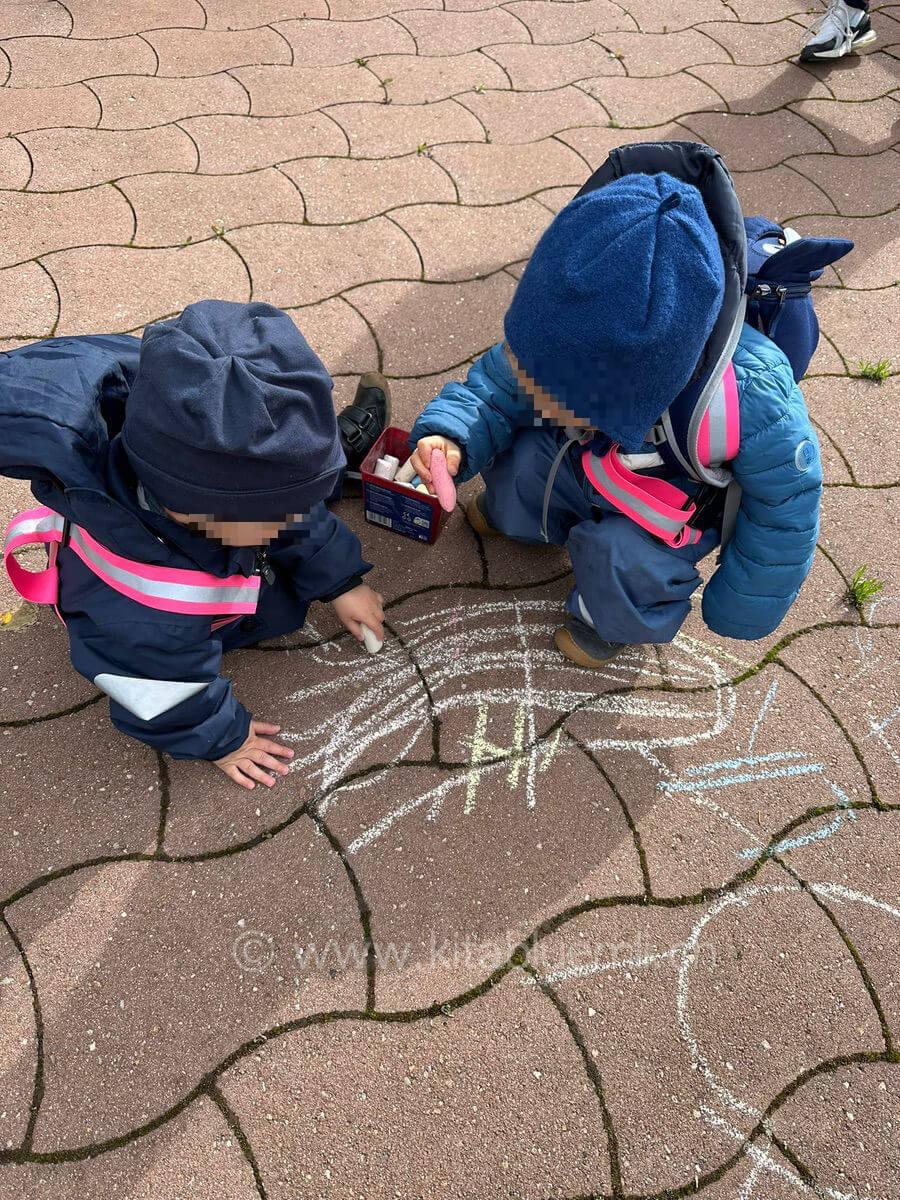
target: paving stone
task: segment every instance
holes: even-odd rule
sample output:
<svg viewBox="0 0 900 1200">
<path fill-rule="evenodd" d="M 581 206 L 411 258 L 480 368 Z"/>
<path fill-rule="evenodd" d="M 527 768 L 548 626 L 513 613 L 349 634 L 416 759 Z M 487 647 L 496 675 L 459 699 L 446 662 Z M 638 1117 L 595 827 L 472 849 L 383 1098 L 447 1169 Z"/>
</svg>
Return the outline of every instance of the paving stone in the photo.
<svg viewBox="0 0 900 1200">
<path fill-rule="evenodd" d="M 817 154 L 808 156 L 799 156 L 791 161 L 790 166 L 813 181 L 829 195 L 837 212 L 847 216 L 871 216 L 883 212 L 891 197 L 891 188 L 895 179 L 897 167 L 897 156 L 893 148 L 867 157 Z"/>
<path fill-rule="evenodd" d="M 99 129 L 51 129 L 23 134 L 21 139 L 33 157 L 34 169 L 28 187 L 33 191 L 58 191 L 79 189 L 125 176 L 159 170 L 192 171 L 197 167 L 197 151 L 182 129 L 171 125 L 158 128 L 108 131 Z"/>
<path fill-rule="evenodd" d="M 806 100 L 792 105 L 792 110 L 806 119 L 827 136 L 835 152 L 840 155 L 871 155 L 891 147 L 896 140 L 897 105 L 892 98 L 886 97 L 876 101 L 860 102 L 829 100 Z M 804 148 L 795 150 L 794 153 L 806 153 Z"/>
<path fill-rule="evenodd" d="M 181 125 L 195 141 L 199 154 L 199 171 L 206 174 L 239 173 L 297 158 L 325 154 L 346 154 L 346 141 L 338 127 L 320 112 L 307 115 L 259 118 L 242 116 L 206 117 L 188 118 Z"/>
<path fill-rule="evenodd" d="M 0 42 L 0 47 L 10 60 L 12 69 L 7 84 L 11 87 L 33 88 L 67 84 L 108 75 L 125 74 L 155 74 L 156 62 L 153 50 L 145 41 L 136 36 L 95 39 L 82 41 L 56 37 L 32 36 Z"/>
<path fill-rule="evenodd" d="M 668 76 L 687 67 L 695 68 L 698 64 L 730 62 L 727 51 L 717 42 L 696 29 L 690 28 L 671 33 L 645 33 L 627 29 L 612 36 L 599 35 L 598 40 L 619 56 L 630 77 L 649 77 Z"/>
<path fill-rule="evenodd" d="M 849 462 L 858 481 L 863 484 L 885 484 L 900 482 L 900 448 L 890 434 L 892 418 L 900 401 L 900 380 L 895 376 L 880 385 L 864 379 L 822 379 L 806 381 L 803 389 L 811 415 L 835 440 Z M 878 444 L 878 453 L 871 454 L 873 444 Z"/>
<path fill-rule="evenodd" d="M 554 617 L 555 624 L 561 624 L 563 617 L 563 599 L 572 585 L 571 564 L 564 548 L 553 546 L 533 546 L 515 542 L 510 539 L 492 536 L 483 539 L 484 552 L 488 567 L 488 578 L 493 586 L 538 586 L 542 580 L 552 580 L 565 575 L 565 582 Z M 473 483 L 473 491 L 477 493 L 483 490 L 483 483 L 480 478 Z"/>
<path fill-rule="evenodd" d="M 20 628 L 5 626 L 0 629 L 4 663 L 4 677 L 0 687 L 0 721 L 22 723 L 48 717 L 87 702 L 98 695 L 97 690 L 70 667 L 66 631 L 50 609 L 35 606 L 33 622 Z M 30 503 L 14 505 L 14 510 L 22 511 L 36 504 L 29 495 Z M 37 561 L 24 563 L 28 569 L 41 569 L 45 562 Z"/>
<path fill-rule="evenodd" d="M 30 156 L 22 143 L 12 137 L 0 138 L 0 186 L 4 189 L 18 190 L 26 186 L 31 175 L 32 167 Z"/>
<path fill-rule="evenodd" d="M 17 513 L 33 507 L 34 502 L 28 483 L 24 480 L 0 476 L 0 532 L 4 532 L 12 519 Z M 0 575 L 0 613 L 18 609 L 22 602 L 4 571 Z M 3 339 L 0 343 L 0 352 L 7 352 L 29 343 L 27 339 Z M 22 558 L 24 565 L 29 566 L 24 561 L 26 557 L 24 551 L 16 556 Z M 34 566 L 40 565 L 39 557 Z M 4 626 L 0 633 L 8 629 Z"/>
<path fill-rule="evenodd" d="M 203 0 L 208 17 L 206 28 L 233 30 L 302 17 L 321 19 L 328 19 L 330 9 L 333 19 L 339 19 L 334 7 L 323 0 L 255 0 L 249 7 L 244 0 Z"/>
<path fill-rule="evenodd" d="M 360 57 L 399 53 L 416 54 L 414 38 L 403 26 L 389 17 L 379 19 L 338 21 L 295 20 L 279 23 L 277 27 L 293 48 L 295 66 L 319 67 L 353 62 Z"/>
<path fill-rule="evenodd" d="M 151 1120 L 182 1099 L 202 1078 L 238 1048 L 275 1026 L 323 1009 L 361 1006 L 364 994 L 363 970 L 355 964 L 364 962 L 357 903 L 338 856 L 306 817 L 245 853 L 196 862 L 133 862 L 80 871 L 19 902 L 13 910 L 41 993 L 44 1025 L 44 1097 L 35 1132 L 35 1149 L 59 1150 L 118 1136 Z M 309 949 L 306 961 L 296 961 L 299 948 Z"/>
<path fill-rule="evenodd" d="M 119 36 L 166 27 L 183 28 L 201 28 L 205 22 L 204 10 L 196 0 L 153 0 L 143 3 L 137 8 L 125 0 L 117 0 L 99 7 L 90 0 L 67 0 L 66 6 L 71 14 L 73 22 L 71 36 L 78 38 L 97 38 L 105 36 Z"/>
<path fill-rule="evenodd" d="M 25 1136 L 29 1121 L 37 1061 L 37 1045 L 33 996 L 25 964 L 5 924 L 0 924 L 0 1054 L 3 1065 L 0 1076 L 4 1099 L 0 1117 L 0 1138 L 3 1146 L 18 1146 Z M 0 1197 L 3 1193 L 2 1174 L 0 1176 Z"/>
<path fill-rule="evenodd" d="M 302 222 L 304 213 L 303 202 L 295 187 L 281 172 L 272 167 L 243 174 L 220 176 L 165 173 L 145 175 L 124 180 L 120 186 L 133 205 L 137 218 L 136 243 L 145 246 L 168 246 L 212 237 L 216 228 L 226 231 L 242 226 L 268 222 Z"/>
<path fill-rule="evenodd" d="M 813 236 L 850 238 L 854 243 L 854 251 L 843 260 L 835 264 L 835 270 L 840 280 L 846 287 L 865 289 L 893 288 L 900 277 L 900 214 L 896 211 L 885 215 L 860 218 L 817 216 L 805 218 L 800 224 L 802 233 Z"/>
<path fill-rule="evenodd" d="M 808 213 L 829 212 L 834 209 L 833 203 L 820 187 L 785 164 L 763 170 L 734 172 L 733 178 L 742 210 L 747 214 L 761 213 L 783 223 Z"/>
<path fill-rule="evenodd" d="M 748 0 L 736 0 L 732 7 L 739 22 L 778 22 L 791 17 L 796 17 L 799 22 L 808 23 L 808 9 L 803 0 L 763 0 L 759 3 L 752 3 Z"/>
<path fill-rule="evenodd" d="M 60 125 L 92 127 L 98 123 L 101 115 L 100 106 L 96 98 L 85 84 L 77 83 L 58 87 L 26 88 L 8 88 L 0 91 L 0 136 L 41 128 L 50 128 Z"/>
<path fill-rule="evenodd" d="M 7 38 L 43 35 L 66 37 L 72 31 L 72 21 L 66 6 L 53 0 L 49 3 L 44 0 L 5 0 L 0 6 L 0 27 Z"/>
<path fill-rule="evenodd" d="M 831 98 L 826 83 L 795 64 L 779 62 L 768 66 L 741 66 L 720 63 L 696 66 L 692 71 L 727 100 L 728 109 L 732 112 L 753 114 L 770 112 L 792 102 L 812 98 Z"/>
<path fill-rule="evenodd" d="M 821 329 L 834 343 L 852 370 L 857 369 L 860 359 L 877 361 L 887 357 L 894 372 L 900 369 L 900 353 L 891 351 L 897 346 L 896 331 L 900 317 L 900 296 L 896 287 L 870 291 L 858 291 L 854 289 L 822 289 L 821 296 L 817 296 L 816 310 Z"/>
<path fill-rule="evenodd" d="M 51 1200 L 68 1192 L 89 1200 L 118 1195 L 149 1198 L 200 1195 L 209 1200 L 251 1200 L 258 1196 L 252 1171 L 229 1125 L 220 1110 L 207 1097 L 200 1097 L 160 1129 L 115 1150 L 76 1162 L 42 1162 L 0 1166 L 0 1198 L 10 1200 L 27 1196 L 32 1200 Z"/>
<path fill-rule="evenodd" d="M 408 0 L 329 0 L 330 16 L 332 21 L 344 21 L 370 19 L 407 11 L 411 6 Z M 441 0 L 416 0 L 414 7 L 418 9 L 432 8 L 437 10 L 443 6 Z M 487 7 L 478 0 L 472 7 Z"/>
<path fill-rule="evenodd" d="M 892 488 L 884 490 L 854 488 L 830 490 L 823 496 L 821 542 L 848 579 L 864 560 L 872 567 L 875 575 L 886 583 L 879 607 L 882 620 L 889 619 L 886 614 L 894 602 L 891 598 L 900 591 L 900 493 Z M 860 540 L 860 530 L 865 530 L 865 541 Z"/>
<path fill-rule="evenodd" d="M 828 142 L 815 128 L 788 110 L 764 115 L 751 115 L 716 113 L 690 113 L 682 118 L 681 122 L 702 140 L 716 147 L 730 168 L 741 171 L 758 170 L 773 166 L 793 155 L 828 150 Z"/>
<path fill-rule="evenodd" d="M 532 198 L 507 204 L 478 207 L 421 204 L 396 210 L 392 215 L 394 220 L 405 229 L 418 247 L 423 259 L 426 279 L 442 281 L 454 279 L 465 280 L 492 273 L 507 262 L 528 257 L 549 222 L 546 209 Z"/>
<path fill-rule="evenodd" d="M 70 195 L 15 193 L 0 193 L 0 266 L 10 265 L 53 250 L 88 244 L 96 239 L 98 229 L 104 239 L 127 242 L 131 238 L 133 221 L 127 202 L 115 188 L 107 185 Z"/>
<path fill-rule="evenodd" d="M 876 99 L 897 91 L 897 63 L 886 56 L 876 54 L 863 57 L 857 55 L 849 56 L 836 62 L 832 71 L 816 63 L 813 69 L 827 85 L 834 98 L 840 101 L 863 101 Z"/>
<path fill-rule="evenodd" d="M 628 12 L 635 22 L 639 30 L 646 32 L 675 32 L 707 22 L 728 21 L 732 19 L 733 9 L 724 4 L 723 0 L 700 0 L 692 5 L 689 13 L 675 0 L 630 0 Z"/>
<path fill-rule="evenodd" d="M 307 158 L 284 165 L 282 169 L 297 185 L 305 202 L 307 219 L 313 224 L 335 224 L 365 219 L 404 204 L 432 201 L 454 202 L 456 194 L 452 183 L 430 155 L 413 153 L 396 159 L 370 160 L 335 158 Z M 434 159 L 440 160 L 435 150 Z"/>
<path fill-rule="evenodd" d="M 261 226 L 235 231 L 230 239 L 246 260 L 254 281 L 254 298 L 284 307 L 309 304 L 365 282 L 374 275 L 416 278 L 420 271 L 418 258 L 407 237 L 385 217 L 376 217 L 368 221 L 344 227 Z"/>
<path fill-rule="evenodd" d="M 331 67 L 262 66 L 238 68 L 233 73 L 249 92 L 252 106 L 250 110 L 254 116 L 279 116 L 312 112 L 323 105 L 349 101 L 382 101 L 384 92 L 371 72 L 359 68 L 355 63 Z"/>
<path fill-rule="evenodd" d="M 0 270 L 0 311 L 3 315 L 0 330 L 4 335 L 29 339 L 49 336 L 55 325 L 59 311 L 59 303 L 57 293 L 47 272 L 34 261 L 17 266 Z"/>
<path fill-rule="evenodd" d="M 395 19 L 414 37 L 418 54 L 423 56 L 460 54 L 486 46 L 507 42 L 528 42 L 530 38 L 527 28 L 505 8 L 491 8 L 480 11 L 476 10 L 466 13 L 443 12 L 409 9 Z"/>
<path fill-rule="evenodd" d="M 620 6 L 605 0 L 583 0 L 564 9 L 558 7 L 553 0 L 516 0 L 503 6 L 527 25 L 535 43 L 562 43 L 573 42 L 594 35 L 603 35 L 607 32 L 634 29 L 634 22 Z"/>
<path fill-rule="evenodd" d="M 102 119 L 98 122 L 101 127 L 112 129 L 135 129 L 203 114 L 246 114 L 248 110 L 247 94 L 240 84 L 225 72 L 196 78 L 176 79 L 133 76 L 118 76 L 94 81 L 91 86 L 102 104 Z"/>
<path fill-rule="evenodd" d="M 417 104 L 441 100 L 475 89 L 504 89 L 510 84 L 502 68 L 492 59 L 495 57 L 493 47 L 490 55 L 477 51 L 447 56 L 413 57 L 408 54 L 394 55 L 381 55 L 368 59 L 368 69 L 384 81 L 387 93 L 392 103 Z"/>
<path fill-rule="evenodd" d="M 577 957 L 572 976 L 554 983 L 603 1079 L 605 1096 L 616 1131 L 624 1186 L 628 1191 L 678 1189 L 715 1170 L 737 1149 L 729 1129 L 746 1136 L 771 1099 L 800 1073 L 834 1054 L 855 1052 L 878 1044 L 878 1025 L 866 991 L 850 967 L 849 951 L 810 898 L 784 873 L 771 868 L 750 886 L 709 903 L 675 911 L 601 910 L 565 925 L 541 951 L 561 960 L 578 934 L 597 949 L 596 970 L 581 977 L 575 972 L 594 966 Z M 838 970 L 847 987 L 834 988 Z"/>
<path fill-rule="evenodd" d="M 3 751 L 0 766 L 4 843 L 8 851 L 3 855 L 0 886 L 3 902 L 44 875 L 93 859 L 154 851 L 161 804 L 155 757 L 148 748 L 118 733 L 109 721 L 107 704 L 102 701 L 70 715 L 20 728 L 0 730 Z M 47 770 L 48 737 L 65 770 Z M 63 652 L 57 661 L 58 673 L 71 670 Z M 19 908 L 14 905 L 9 914 L 18 929 Z M 30 946 L 30 936 L 23 928 L 22 937 Z"/>
<path fill-rule="evenodd" d="M 526 143 L 537 142 L 551 135 L 580 126 L 590 126 L 605 122 L 607 118 L 603 109 L 595 100 L 578 89 L 568 86 L 557 90 L 535 93 L 520 93 L 488 92 L 466 96 L 462 102 L 478 116 L 489 133 L 491 141 L 501 143 Z"/>
<path fill-rule="evenodd" d="M 417 283 L 375 283 L 354 290 L 352 301 L 378 331 L 384 354 L 384 370 L 389 375 L 429 375 L 448 369 L 487 349 L 501 337 L 502 319 L 514 291 L 514 282 L 502 272 L 484 279 L 458 285 Z"/>
<path fill-rule="evenodd" d="M 146 34 L 146 39 L 153 47 L 159 59 L 158 76 L 205 75 L 235 67 L 266 64 L 291 63 L 291 49 L 274 29 L 263 27 L 249 30 L 222 31 L 200 30 L 193 31 L 164 29 L 156 30 Z"/>
<path fill-rule="evenodd" d="M 338 297 L 304 309 L 293 309 L 291 316 L 332 374 L 352 373 L 358 375 L 378 368 L 378 347 L 371 331 L 357 311 L 344 299 Z"/>
<path fill-rule="evenodd" d="M 523 1200 L 608 1191 L 609 1165 L 599 1105 L 578 1052 L 553 1006 L 535 988 L 522 986 L 518 974 L 452 1015 L 410 1025 L 347 1021 L 311 1027 L 274 1042 L 238 1062 L 223 1078 L 222 1087 L 254 1144 L 268 1195 L 274 1200 L 285 1200 L 310 1187 L 322 1198 L 377 1193 L 434 1200 L 473 1194 L 474 1180 L 486 1180 Z M 495 1133 L 488 1139 L 479 1135 L 487 1119 Z"/>
<path fill-rule="evenodd" d="M 721 101 L 714 91 L 705 84 L 685 74 L 678 74 L 670 79 L 663 95 L 651 95 L 642 79 L 614 78 L 591 81 L 586 84 L 587 89 L 604 107 L 620 125 L 649 126 L 698 110 L 720 107 Z"/>
<path fill-rule="evenodd" d="M 797 55 L 805 30 L 798 24 L 784 19 L 773 22 L 758 22 L 747 23 L 731 20 L 725 15 L 726 19 L 700 24 L 698 29 L 725 47 L 738 65 L 764 65 L 784 62 Z"/>
<path fill-rule="evenodd" d="M 52 273 L 62 298 L 58 334 L 135 330 L 149 322 L 180 311 L 185 305 L 212 295 L 222 299 L 248 300 L 249 288 L 246 271 L 235 253 L 219 239 L 180 249 L 136 249 L 121 247 L 97 247 L 63 251 L 51 257 Z M 117 279 L 117 289 L 111 293 L 105 281 L 111 278 Z"/>
<path fill-rule="evenodd" d="M 846 461 L 838 444 L 821 423 L 812 417 L 813 423 L 819 440 L 824 482 L 830 485 L 839 484 L 852 484 L 853 480 Z"/>
<path fill-rule="evenodd" d="M 447 100 L 428 105 L 343 104 L 326 110 L 345 132 L 350 145 L 350 152 L 353 157 L 389 157 L 407 154 L 419 147 L 429 147 L 445 142 L 484 141 L 484 131 L 474 116 L 455 100 Z"/>
<path fill-rule="evenodd" d="M 589 39 L 569 45 L 522 45 L 490 47 L 484 52 L 503 65 L 514 86 L 518 91 L 550 90 L 579 80 L 608 76 L 620 76 L 624 74 L 624 67 L 609 51 L 594 41 Z"/>
<path fill-rule="evenodd" d="M 579 156 L 553 137 L 537 142 L 523 145 L 482 144 L 445 146 L 435 149 L 433 156 L 453 177 L 459 190 L 460 200 L 464 205 L 493 204 L 517 199 L 537 189 L 567 184 L 581 184 L 588 172 Z"/>
<path fill-rule="evenodd" d="M 606 160 L 610 152 L 617 147 L 644 141 L 671 140 L 695 140 L 683 126 L 671 123 L 650 128 L 632 129 L 609 128 L 604 120 L 603 126 L 591 125 L 565 130 L 558 135 L 560 141 L 572 147 L 591 166 L 585 173 L 585 178 Z"/>
</svg>

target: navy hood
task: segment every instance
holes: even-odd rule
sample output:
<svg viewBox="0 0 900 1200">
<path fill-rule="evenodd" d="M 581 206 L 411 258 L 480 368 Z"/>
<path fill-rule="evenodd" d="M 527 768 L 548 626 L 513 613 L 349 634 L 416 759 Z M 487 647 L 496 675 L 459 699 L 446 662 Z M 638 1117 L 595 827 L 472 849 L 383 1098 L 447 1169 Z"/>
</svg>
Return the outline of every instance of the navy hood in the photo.
<svg viewBox="0 0 900 1200">
<path fill-rule="evenodd" d="M 122 444 L 135 474 L 162 504 L 173 511 L 234 520 L 265 520 L 308 511 L 331 494 L 345 463 L 332 402 L 332 381 L 326 369 L 287 314 L 268 304 L 208 300 L 189 305 L 179 317 L 149 326 L 143 335 L 137 372 L 127 402 Z"/>
</svg>

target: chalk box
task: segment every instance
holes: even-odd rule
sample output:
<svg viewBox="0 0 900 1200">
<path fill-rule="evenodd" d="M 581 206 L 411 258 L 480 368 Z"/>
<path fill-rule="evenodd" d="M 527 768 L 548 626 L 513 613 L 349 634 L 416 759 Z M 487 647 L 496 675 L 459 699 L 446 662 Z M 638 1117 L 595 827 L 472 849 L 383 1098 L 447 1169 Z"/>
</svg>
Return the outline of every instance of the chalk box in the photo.
<svg viewBox="0 0 900 1200">
<path fill-rule="evenodd" d="M 402 535 L 430 544 L 438 537 L 444 513 L 436 497 L 419 492 L 374 474 L 375 462 L 387 454 L 397 457 L 402 465 L 410 456 L 408 441 L 410 432 L 392 426 L 385 429 L 365 458 L 361 466 L 363 489 L 364 514 L 367 521 Z"/>
</svg>

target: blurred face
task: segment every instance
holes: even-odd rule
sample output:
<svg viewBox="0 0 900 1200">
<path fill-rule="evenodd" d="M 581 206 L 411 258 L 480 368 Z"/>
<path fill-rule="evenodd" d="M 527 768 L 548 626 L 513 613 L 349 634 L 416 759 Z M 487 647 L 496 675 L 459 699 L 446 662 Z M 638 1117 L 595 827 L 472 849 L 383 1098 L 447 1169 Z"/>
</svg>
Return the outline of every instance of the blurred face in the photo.
<svg viewBox="0 0 900 1200">
<path fill-rule="evenodd" d="M 166 509 L 166 513 L 178 523 L 192 528 L 231 547 L 259 547 L 267 545 L 276 539 L 285 529 L 303 520 L 303 514 L 286 514 L 282 519 L 257 522 L 248 522 L 223 520 L 207 514 L 182 514 Z"/>
<path fill-rule="evenodd" d="M 562 428 L 568 426 L 587 429 L 593 427 L 588 419 L 577 415 L 556 399 L 536 382 L 519 364 L 509 347 L 504 344 L 504 352 L 509 362 L 521 391 L 531 399 L 537 413 L 551 423 Z"/>
</svg>

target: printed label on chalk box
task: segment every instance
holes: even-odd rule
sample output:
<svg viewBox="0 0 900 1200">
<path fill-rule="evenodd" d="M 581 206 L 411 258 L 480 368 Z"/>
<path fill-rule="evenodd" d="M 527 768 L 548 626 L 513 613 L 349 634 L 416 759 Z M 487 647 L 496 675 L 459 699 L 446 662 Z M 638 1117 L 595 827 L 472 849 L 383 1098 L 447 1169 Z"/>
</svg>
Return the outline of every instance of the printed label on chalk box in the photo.
<svg viewBox="0 0 900 1200">
<path fill-rule="evenodd" d="M 365 515 L 368 520 L 380 526 L 416 539 L 427 542 L 430 538 L 432 521 L 432 511 L 427 502 L 418 500 L 411 495 L 400 495 L 395 492 L 369 485 L 366 489 Z"/>
</svg>

